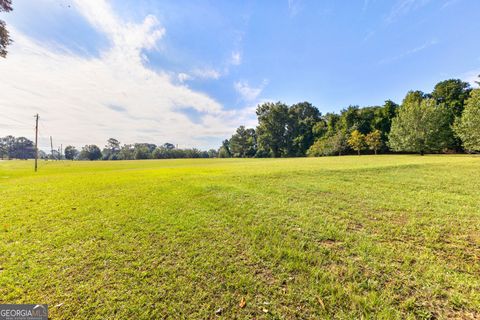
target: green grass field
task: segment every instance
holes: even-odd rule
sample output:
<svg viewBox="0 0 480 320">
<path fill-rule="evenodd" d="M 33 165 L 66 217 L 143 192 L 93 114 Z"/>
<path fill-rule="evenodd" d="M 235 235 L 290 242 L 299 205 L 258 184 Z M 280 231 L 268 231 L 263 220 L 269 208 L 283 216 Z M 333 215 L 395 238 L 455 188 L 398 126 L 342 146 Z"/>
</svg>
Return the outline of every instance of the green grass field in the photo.
<svg viewBox="0 0 480 320">
<path fill-rule="evenodd" d="M 0 303 L 48 303 L 51 319 L 221 319 L 341 319 L 364 318 L 389 319 L 472 319 L 480 317 L 480 157 L 476 156 L 358 156 L 287 159 L 223 159 L 107 162 L 40 162 L 40 171 L 34 175 L 31 161 L 0 161 Z"/>
</svg>

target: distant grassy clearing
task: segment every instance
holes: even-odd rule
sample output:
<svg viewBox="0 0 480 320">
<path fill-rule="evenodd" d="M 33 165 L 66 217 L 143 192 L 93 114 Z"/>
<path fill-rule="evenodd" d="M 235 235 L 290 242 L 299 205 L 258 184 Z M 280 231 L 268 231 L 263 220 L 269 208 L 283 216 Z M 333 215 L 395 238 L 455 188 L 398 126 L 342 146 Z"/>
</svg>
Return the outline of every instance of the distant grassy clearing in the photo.
<svg viewBox="0 0 480 320">
<path fill-rule="evenodd" d="M 479 318 L 480 312 L 480 156 L 352 156 L 347 157 L 285 159 L 175 160 L 108 162 L 40 162 L 40 171 L 34 175 L 31 162 L 0 161 L 0 303 L 48 303 L 52 318 L 78 319 L 111 318 L 149 319 L 154 318 L 272 318 L 413 318 Z M 247 303 L 242 309 L 239 305 L 242 297 Z"/>
</svg>

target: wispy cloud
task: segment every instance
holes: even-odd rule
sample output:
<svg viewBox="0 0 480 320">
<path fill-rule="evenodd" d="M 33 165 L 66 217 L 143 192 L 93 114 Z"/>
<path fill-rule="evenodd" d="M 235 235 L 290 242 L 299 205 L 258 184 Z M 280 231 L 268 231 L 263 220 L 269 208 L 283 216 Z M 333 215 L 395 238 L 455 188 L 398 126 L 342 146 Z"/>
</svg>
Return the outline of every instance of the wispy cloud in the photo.
<svg viewBox="0 0 480 320">
<path fill-rule="evenodd" d="M 178 72 L 177 77 L 179 81 L 179 82 L 183 83 L 190 80 L 193 80 L 193 77 L 190 75 L 186 73 L 179 73 Z"/>
<path fill-rule="evenodd" d="M 268 83 L 267 79 L 263 81 L 260 85 L 256 87 L 252 86 L 246 81 L 239 81 L 234 83 L 234 87 L 237 92 L 243 100 L 250 103 L 256 100 L 260 95 L 265 87 Z"/>
<path fill-rule="evenodd" d="M 378 64 L 386 64 L 394 62 L 402 59 L 417 53 L 437 44 L 439 42 L 435 39 L 432 40 L 428 41 L 419 46 L 406 51 L 398 55 L 380 60 Z"/>
<path fill-rule="evenodd" d="M 295 16 L 301 11 L 302 5 L 301 0 L 288 0 L 288 9 L 291 16 Z"/>
<path fill-rule="evenodd" d="M 456 3 L 460 1 L 461 0 L 446 0 L 442 6 L 441 5 L 441 10 L 442 10 L 450 6 L 455 4 Z"/>
<path fill-rule="evenodd" d="M 480 68 L 466 72 L 460 76 L 461 79 L 471 84 L 474 88 L 478 88 L 480 86 L 475 82 L 480 82 Z"/>
<path fill-rule="evenodd" d="M 11 32 L 15 40 L 10 50 L 8 59 L 0 61 L 0 73 L 2 77 L 0 84 L 0 113 L 8 115 L 14 119 L 25 119 L 22 123 L 31 119 L 34 113 L 39 112 L 43 128 L 42 145 L 47 145 L 46 136 L 52 135 L 65 144 L 74 144 L 78 146 L 88 143 L 104 144 L 105 139 L 113 136 L 124 142 L 144 141 L 161 142 L 169 141 L 201 147 L 208 147 L 205 137 L 220 139 L 229 134 L 240 124 L 251 120 L 249 116 L 241 110 L 233 111 L 225 110 L 221 104 L 207 95 L 178 84 L 179 79 L 186 81 L 189 75 L 185 74 L 173 77 L 168 71 L 154 71 L 145 66 L 142 51 L 154 50 L 166 31 L 154 16 L 147 16 L 142 23 L 138 24 L 123 21 L 115 15 L 108 2 L 104 0 L 76 0 L 73 7 L 110 40 L 111 46 L 98 57 L 84 57 L 43 43 L 38 43 L 13 28 Z M 15 133 L 10 128 L 0 127 L 0 135 L 11 134 L 32 136 L 32 129 L 17 123 Z M 181 111 L 186 108 L 191 108 L 200 114 L 199 121 L 193 122 Z M 203 71 L 204 76 L 219 77 L 216 73 Z M 145 129 L 149 129 L 149 135 L 145 137 Z M 16 125 L 15 121 L 7 124 Z"/>
<path fill-rule="evenodd" d="M 396 4 L 393 7 L 390 12 L 384 20 L 388 23 L 392 23 L 399 19 L 401 17 L 428 4 L 431 0 L 397 0 Z"/>
<path fill-rule="evenodd" d="M 238 51 L 234 51 L 233 53 L 232 51 L 230 63 L 235 66 L 236 66 L 240 65 L 242 61 L 242 57 L 240 52 Z"/>
<path fill-rule="evenodd" d="M 374 36 L 376 32 L 372 30 L 368 31 L 363 40 L 363 41 L 367 41 Z"/>
<path fill-rule="evenodd" d="M 365 13 L 367 11 L 371 0 L 364 0 L 364 2 L 362 8 L 362 13 Z"/>
</svg>

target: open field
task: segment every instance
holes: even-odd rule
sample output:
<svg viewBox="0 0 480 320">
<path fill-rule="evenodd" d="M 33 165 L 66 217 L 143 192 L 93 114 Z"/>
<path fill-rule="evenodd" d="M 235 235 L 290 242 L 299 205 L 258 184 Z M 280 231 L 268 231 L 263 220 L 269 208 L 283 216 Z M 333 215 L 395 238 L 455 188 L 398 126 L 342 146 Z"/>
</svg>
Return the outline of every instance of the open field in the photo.
<svg viewBox="0 0 480 320">
<path fill-rule="evenodd" d="M 453 318 L 480 318 L 480 156 L 413 156 L 375 156 L 284 159 L 225 159 L 106 162 L 40 162 L 40 172 L 32 173 L 32 162 L 0 161 L 0 303 L 48 303 L 52 319 L 151 319 L 155 318 L 232 319 L 376 318 L 380 319 Z M 243 308 L 239 306 L 242 299 L 247 303 Z"/>
</svg>

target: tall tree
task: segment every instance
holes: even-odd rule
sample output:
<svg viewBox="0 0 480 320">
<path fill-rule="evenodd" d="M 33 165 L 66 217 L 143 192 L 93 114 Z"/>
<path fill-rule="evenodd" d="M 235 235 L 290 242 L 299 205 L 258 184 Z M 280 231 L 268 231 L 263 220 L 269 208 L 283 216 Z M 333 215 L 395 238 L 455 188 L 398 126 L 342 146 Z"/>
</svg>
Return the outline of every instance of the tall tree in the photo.
<svg viewBox="0 0 480 320">
<path fill-rule="evenodd" d="M 396 151 L 417 152 L 422 155 L 426 152 L 439 151 L 448 146 L 450 134 L 449 127 L 449 114 L 447 109 L 442 105 L 437 105 L 435 99 L 425 99 L 421 101 L 412 99 L 405 102 L 399 109 L 397 117 L 393 119 L 391 131 L 389 137 L 389 144 L 392 149 Z"/>
<path fill-rule="evenodd" d="M 450 79 L 448 80 L 442 81 L 436 84 L 432 93 L 432 98 L 436 99 L 437 103 L 444 103 L 446 107 L 450 109 L 455 117 L 461 116 L 464 107 L 465 101 L 469 96 L 471 89 L 469 83 L 461 81 L 460 79 Z"/>
<path fill-rule="evenodd" d="M 113 152 L 118 152 L 120 149 L 120 143 L 117 139 L 113 138 L 109 138 L 107 141 L 107 143 L 106 147 L 112 151 Z"/>
<path fill-rule="evenodd" d="M 285 156 L 288 152 L 289 141 L 288 140 L 288 128 L 290 120 L 288 113 L 288 106 L 280 102 L 274 103 L 267 102 L 262 104 L 257 107 L 258 124 L 257 129 L 258 146 L 259 150 L 269 156 L 276 157 Z"/>
<path fill-rule="evenodd" d="M 231 138 L 229 142 L 230 150 L 233 156 L 242 158 L 247 157 L 253 157 L 256 152 L 256 137 L 255 130 L 250 128 L 246 129 L 243 125 L 236 129 L 236 132 Z"/>
<path fill-rule="evenodd" d="M 465 150 L 472 152 L 475 151 L 480 151 L 480 89 L 476 89 L 471 92 L 471 97 L 467 100 L 462 116 L 457 119 L 454 126 L 454 130 L 461 139 Z"/>
<path fill-rule="evenodd" d="M 121 147 L 120 148 L 120 143 L 117 139 L 113 138 L 109 138 L 106 145 L 105 146 L 104 150 L 102 152 L 104 161 L 105 160 L 116 160 L 118 159 L 118 155 L 120 151 Z"/>
<path fill-rule="evenodd" d="M 437 83 L 431 96 L 439 103 L 443 103 L 450 112 L 450 116 L 449 123 L 450 127 L 451 143 L 449 148 L 459 151 L 462 151 L 462 144 L 459 138 L 455 134 L 452 128 L 456 118 L 461 116 L 464 108 L 465 100 L 469 97 L 471 89 L 469 83 L 461 81 L 460 79 L 450 79 Z"/>
<path fill-rule="evenodd" d="M 292 105 L 289 109 L 288 113 L 290 120 L 288 123 L 288 138 L 289 142 L 288 145 L 289 149 L 286 153 L 290 156 L 305 156 L 308 149 L 314 142 L 315 135 L 314 130 L 315 125 L 321 120 L 321 114 L 318 109 L 308 102 L 303 102 Z"/>
<path fill-rule="evenodd" d="M 390 100 L 387 100 L 382 107 L 375 109 L 375 116 L 372 122 L 372 131 L 379 130 L 381 133 L 382 146 L 386 147 L 388 139 L 388 134 L 390 133 L 392 120 L 396 115 L 399 106 L 394 102 Z"/>
<path fill-rule="evenodd" d="M 362 151 L 365 147 L 365 136 L 358 130 L 354 130 L 350 135 L 350 136 L 347 141 L 349 145 L 353 150 L 357 151 L 358 155 L 360 155 L 361 149 Z"/>
<path fill-rule="evenodd" d="M 6 29 L 6 25 L 4 21 L 0 19 L 0 57 L 4 57 L 5 58 L 7 54 L 7 49 L 6 51 L 7 46 L 13 41 L 10 38 L 8 30 Z M 12 11 L 11 0 L 0 0 L 0 12 L 7 12 Z"/>
</svg>

